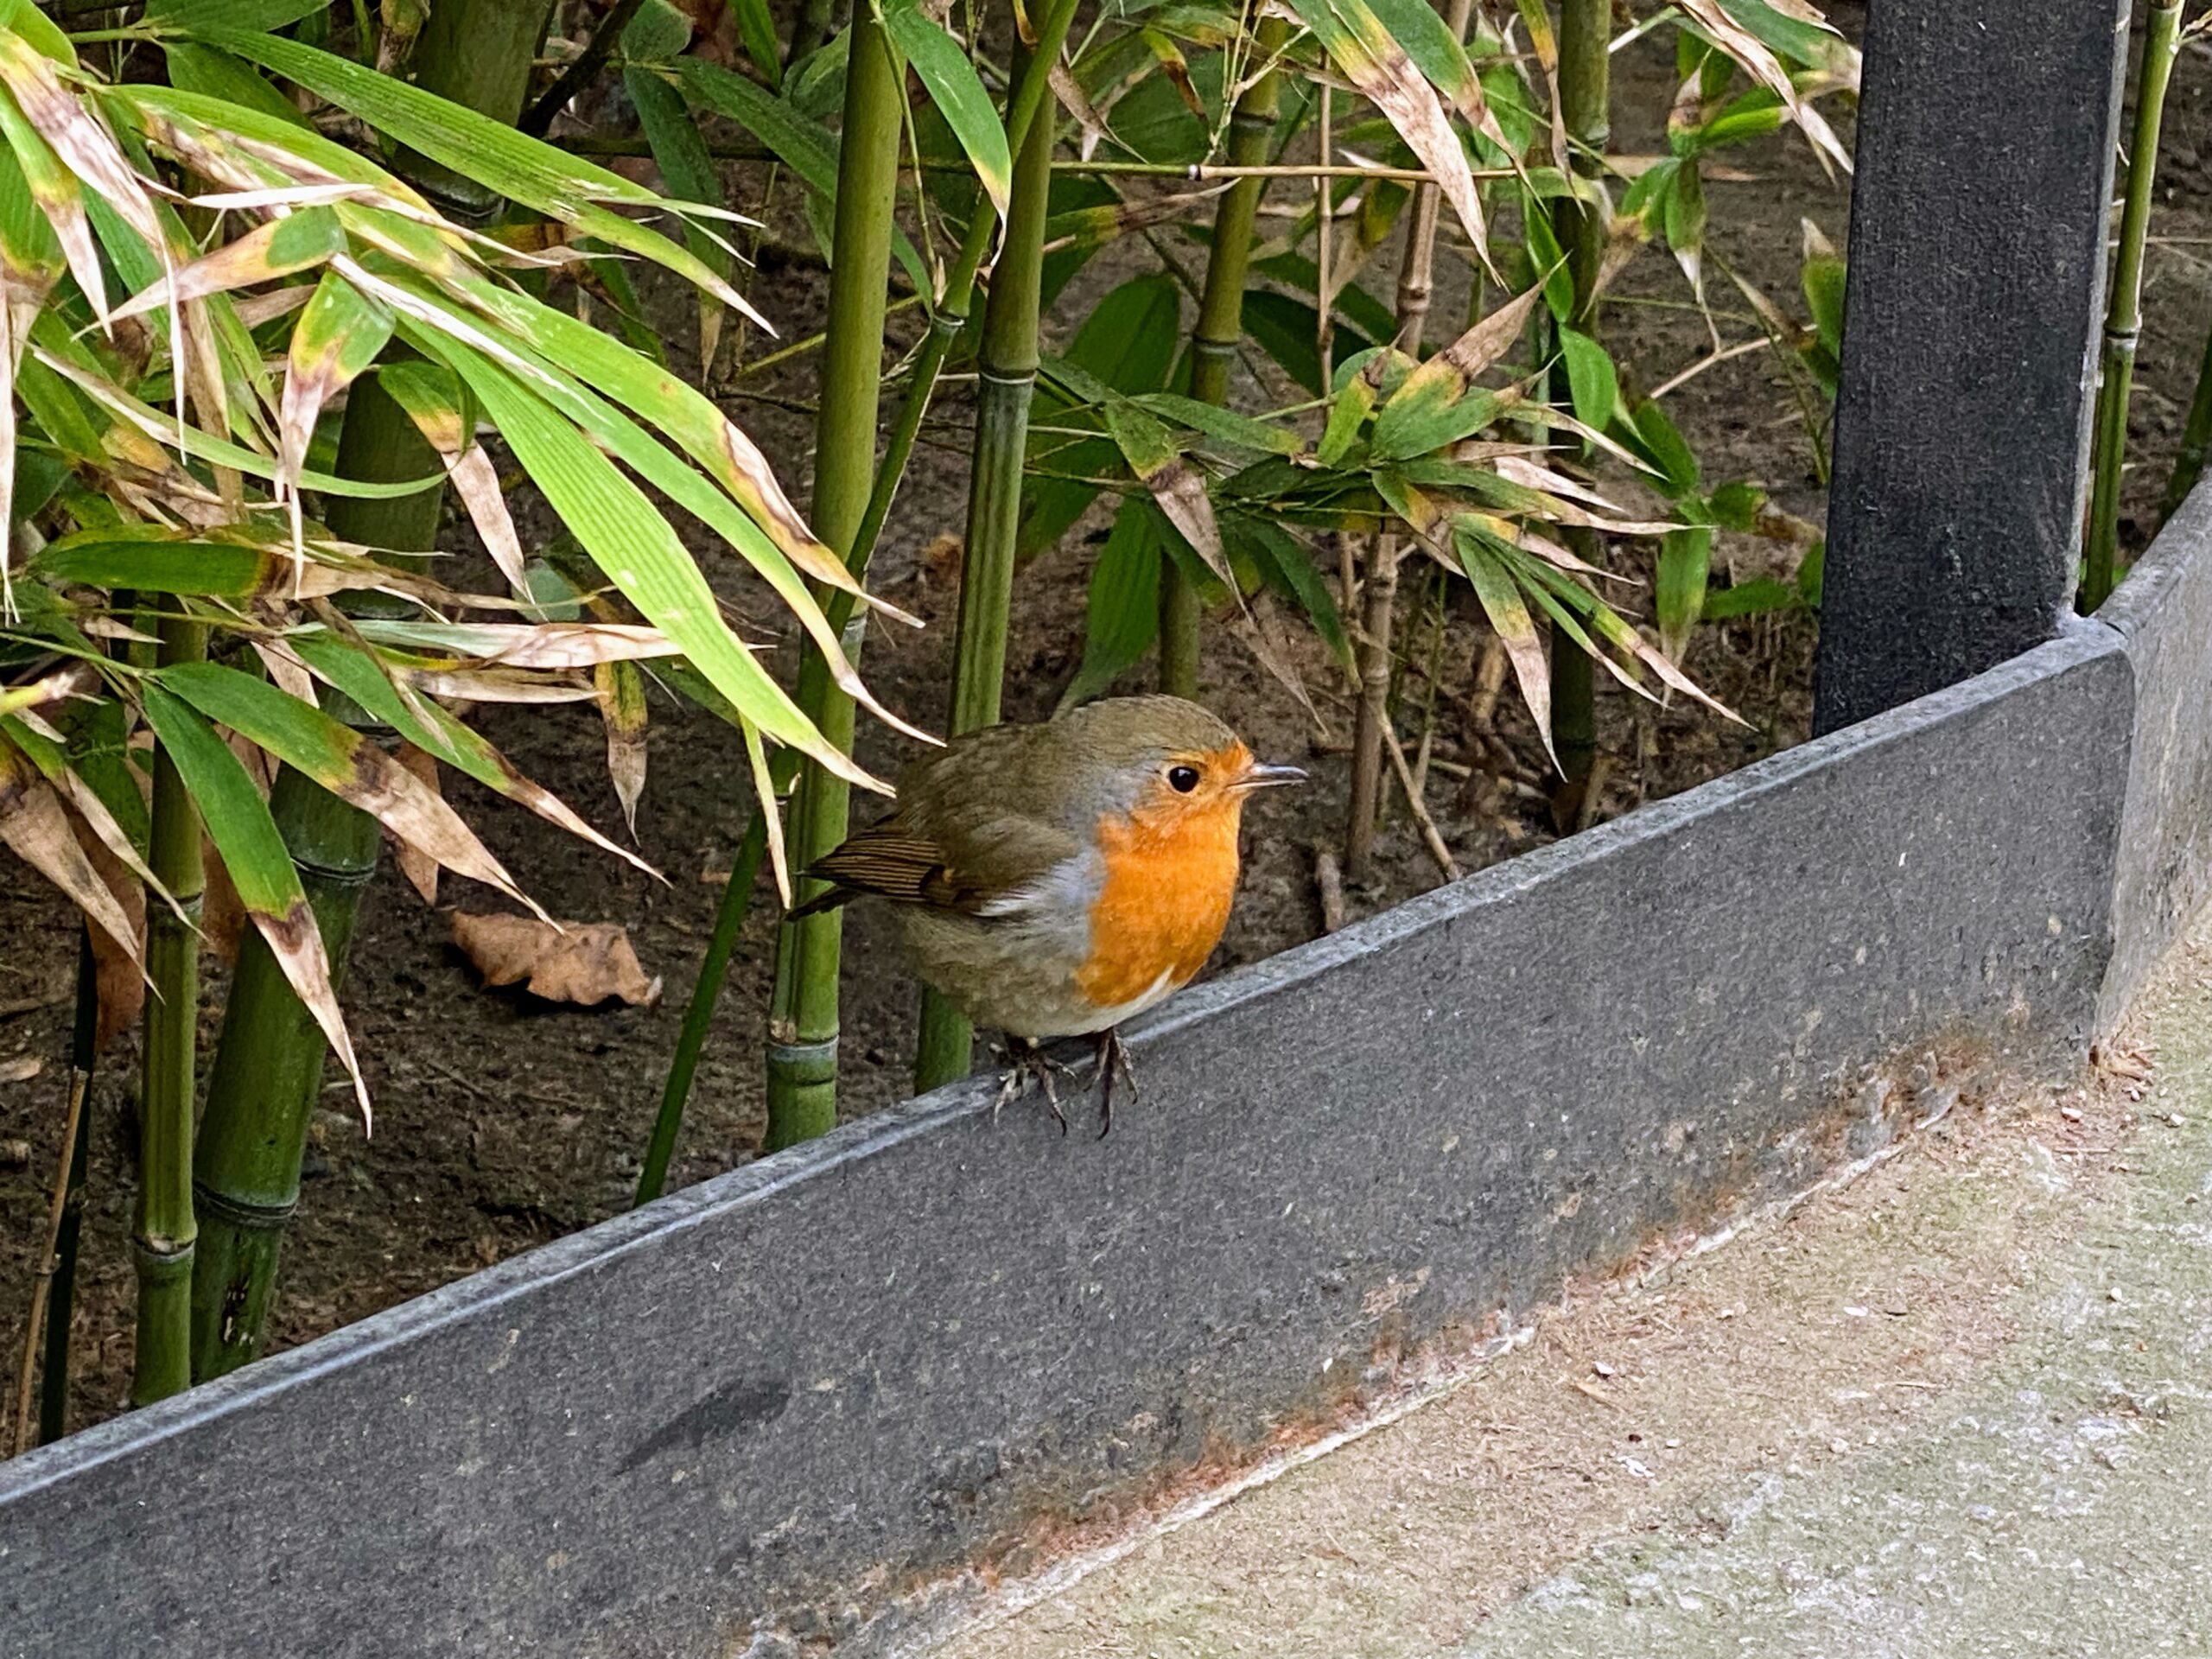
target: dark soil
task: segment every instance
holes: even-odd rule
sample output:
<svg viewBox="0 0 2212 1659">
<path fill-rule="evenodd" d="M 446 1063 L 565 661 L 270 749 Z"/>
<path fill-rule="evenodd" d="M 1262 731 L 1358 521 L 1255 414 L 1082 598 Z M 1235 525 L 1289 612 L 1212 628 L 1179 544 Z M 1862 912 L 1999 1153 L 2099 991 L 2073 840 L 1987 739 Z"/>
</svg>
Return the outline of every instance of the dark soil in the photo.
<svg viewBox="0 0 2212 1659">
<path fill-rule="evenodd" d="M 448 941 L 448 925 L 386 868 L 366 897 L 345 1003 L 378 1108 L 374 1139 L 365 1140 L 339 1080 L 315 1127 L 303 1202 L 287 1244 L 275 1343 L 289 1345 L 625 1208 L 670 1052 L 751 797 L 734 732 L 657 699 L 639 839 L 665 887 L 449 776 L 448 791 L 524 886 L 561 918 L 624 922 L 648 971 L 666 977 L 659 1006 L 578 1010 L 484 989 Z M 1351 702 L 1318 650 L 1300 660 L 1330 731 L 1323 741 L 1288 694 L 1224 633 L 1211 644 L 1203 694 L 1265 756 L 1306 763 L 1313 785 L 1261 798 L 1250 814 L 1245 887 L 1215 971 L 1315 937 L 1314 851 L 1341 838 Z M 75 921 L 20 865 L 0 881 L 0 1065 L 37 1056 L 38 1075 L 0 1086 L 0 1359 L 11 1374 L 61 1122 Z M 1732 727 L 1681 700 L 1656 709 L 1601 683 L 1601 734 L 1610 767 L 1594 817 L 1613 817 L 1802 740 L 1808 727 L 1814 625 L 1803 613 L 1702 628 L 1688 668 L 1750 724 Z M 2212 252 L 2212 59 L 2185 54 L 2170 122 L 2134 422 L 2145 466 L 2128 495 L 2136 543 L 2156 505 L 2212 311 L 2205 271 Z M 1481 637 L 1456 594 L 1435 669 L 1429 804 L 1459 869 L 1470 872 L 1550 840 L 1541 747 L 1509 688 L 1485 729 L 1469 713 Z M 964 520 L 963 400 L 944 401 L 938 446 L 921 452 L 877 563 L 875 585 L 930 620 L 923 632 L 880 626 L 867 645 L 866 673 L 881 697 L 925 726 L 945 708 L 953 584 L 924 550 Z M 1712 185 L 1710 296 L 1722 341 L 1758 335 L 1719 260 L 1796 313 L 1802 219 L 1843 242 L 1847 196 L 1787 134 L 1726 157 L 1742 179 Z M 92 1189 L 76 1332 L 78 1422 L 119 1410 L 130 1372 L 133 1048 L 128 1037 L 106 1058 L 95 1090 Z M 1742 478 L 1766 486 L 1778 507 L 1817 524 L 1825 512 L 1802 412 L 1773 353 L 1759 350 L 1714 365 L 1668 398 L 1713 482 Z M 699 1078 L 672 1184 L 690 1183 L 753 1158 L 762 1130 L 760 1046 L 774 907 L 756 905 Z M 845 992 L 843 1109 L 864 1115 L 906 1094 L 916 991 L 899 969 L 889 918 L 864 906 L 851 913 Z M 1007 715 L 1045 716 L 1081 657 L 1083 594 L 1096 539 L 1086 526 L 1028 568 L 1016 590 Z M 1713 343 L 1669 257 L 1648 250 L 1621 279 L 1604 332 L 1633 382 L 1656 387 L 1707 353 Z M 606 828 L 620 822 L 589 708 L 487 711 L 483 728 L 523 768 Z M 800 367 L 733 407 L 789 481 L 808 474 L 811 371 Z M 1671 86 L 1672 47 L 1648 40 L 1620 55 L 1617 149 L 1658 151 Z M 1382 909 L 1443 879 L 1398 798 L 1383 830 L 1372 877 L 1348 894 L 1355 916 Z M 788 339 L 820 327 L 823 276 L 797 263 L 761 271 L 754 293 Z M 1402 728 L 1415 742 L 1427 728 L 1428 638 L 1409 598 L 1401 632 L 1421 668 L 1405 675 Z M 1721 557 L 1738 575 L 1788 570 L 1796 552 L 1743 537 L 1725 539 Z M 1100 259 L 1058 310 L 1065 320 L 1141 263 L 1142 247 L 1120 262 Z M 707 549 L 702 552 L 740 613 L 771 627 L 774 609 Z M 903 740 L 863 722 L 862 759 L 887 773 L 905 757 Z M 503 909 L 497 896 L 452 883 L 440 906 Z M 211 972 L 205 1032 L 212 1042 L 223 975 Z M 1445 289 L 1436 315 L 1459 316 L 1465 294 Z"/>
</svg>

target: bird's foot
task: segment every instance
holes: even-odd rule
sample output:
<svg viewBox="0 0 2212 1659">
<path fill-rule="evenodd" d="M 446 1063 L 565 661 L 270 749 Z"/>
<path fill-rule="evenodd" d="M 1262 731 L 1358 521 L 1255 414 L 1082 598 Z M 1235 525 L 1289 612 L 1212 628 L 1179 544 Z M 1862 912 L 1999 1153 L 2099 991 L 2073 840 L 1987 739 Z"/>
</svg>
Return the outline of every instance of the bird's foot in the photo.
<svg viewBox="0 0 2212 1659">
<path fill-rule="evenodd" d="M 1095 1068 L 1101 1087 L 1099 1139 L 1103 1139 L 1110 1129 L 1113 1100 L 1117 1078 L 1127 1084 L 1128 1096 L 1134 1100 L 1139 1090 L 1127 1050 L 1116 1027 L 1109 1027 L 1098 1037 Z"/>
<path fill-rule="evenodd" d="M 1006 1052 L 1011 1066 L 1001 1075 L 1001 1086 L 993 1108 L 993 1122 L 1007 1103 L 1020 1096 L 1032 1081 L 1037 1084 L 1064 1136 L 1068 1132 L 1068 1123 L 1058 1098 L 1056 1074 L 1072 1077 L 1072 1069 L 1047 1057 L 1038 1044 L 1028 1039 L 1008 1036 Z"/>
</svg>

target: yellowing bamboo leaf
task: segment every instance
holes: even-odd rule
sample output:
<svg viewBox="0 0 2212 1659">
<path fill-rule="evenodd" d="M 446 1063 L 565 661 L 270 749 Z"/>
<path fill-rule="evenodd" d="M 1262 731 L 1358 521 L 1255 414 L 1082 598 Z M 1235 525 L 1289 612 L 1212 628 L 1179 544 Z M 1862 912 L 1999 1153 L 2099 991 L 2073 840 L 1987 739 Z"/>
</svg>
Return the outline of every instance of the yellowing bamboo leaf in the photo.
<svg viewBox="0 0 2212 1659">
<path fill-rule="evenodd" d="M 435 702 L 406 696 L 369 654 L 327 637 L 302 636 L 290 644 L 317 677 L 343 692 L 407 740 L 498 793 L 512 799 L 551 823 L 660 879 L 654 868 L 595 830 L 558 798 L 523 776 L 506 759 L 456 715 Z"/>
<path fill-rule="evenodd" d="M 1433 87 L 1363 0 L 1288 0 L 1288 3 L 1344 76 L 1381 111 L 1426 168 L 1462 223 L 1485 270 L 1491 270 L 1484 212 L 1464 148 Z"/>
<path fill-rule="evenodd" d="M 1494 420 L 1501 404 L 1497 394 L 1481 391 L 1472 382 L 1521 340 L 1531 309 L 1542 296 L 1542 284 L 1536 284 L 1492 312 L 1452 344 L 1413 370 L 1376 416 L 1371 442 L 1377 459 L 1399 460 L 1426 453 L 1466 436 Z"/>
<path fill-rule="evenodd" d="M 1227 557 L 1216 518 L 1201 476 L 1178 449 L 1169 428 L 1135 403 L 1114 394 L 1105 399 L 1101 410 L 1110 435 L 1134 472 L 1150 491 L 1166 517 L 1218 580 L 1236 594 L 1241 590 Z"/>
<path fill-rule="evenodd" d="M 1681 0 L 1683 11 L 1694 20 L 1721 48 L 1756 79 L 1774 92 L 1812 144 L 1825 169 L 1833 162 L 1847 175 L 1853 169 L 1850 155 L 1824 117 L 1800 94 L 1788 70 L 1773 51 L 1728 15 L 1719 0 Z"/>
<path fill-rule="evenodd" d="M 606 732 L 609 776 L 633 839 L 636 836 L 637 807 L 645 780 L 647 766 L 646 730 L 648 715 L 644 675 L 632 662 L 616 661 L 600 664 L 593 671 Z"/>
<path fill-rule="evenodd" d="M 276 279 L 317 266 L 346 248 L 345 238 L 335 214 L 327 207 L 315 207 L 270 220 L 185 266 L 130 299 L 111 314 L 117 321 L 172 304 Z"/>
<path fill-rule="evenodd" d="M 1549 667 L 1541 639 L 1519 588 L 1477 537 L 1455 537 L 1455 546 L 1478 599 L 1505 651 L 1534 722 L 1555 769 L 1560 769 L 1552 734 Z"/>
<path fill-rule="evenodd" d="M 326 271 L 293 329 L 279 420 L 280 448 L 276 488 L 280 499 L 289 499 L 293 511 L 296 556 L 300 537 L 299 481 L 316 421 L 325 404 L 372 364 L 391 334 L 395 321 L 385 307 L 355 289 L 334 271 Z"/>
<path fill-rule="evenodd" d="M 314 707 L 289 696 L 273 685 L 220 664 L 190 662 L 160 671 L 160 683 L 206 717 L 227 728 L 375 818 L 390 831 L 460 875 L 482 881 L 525 906 L 531 903 L 456 812 L 372 741 Z"/>
</svg>

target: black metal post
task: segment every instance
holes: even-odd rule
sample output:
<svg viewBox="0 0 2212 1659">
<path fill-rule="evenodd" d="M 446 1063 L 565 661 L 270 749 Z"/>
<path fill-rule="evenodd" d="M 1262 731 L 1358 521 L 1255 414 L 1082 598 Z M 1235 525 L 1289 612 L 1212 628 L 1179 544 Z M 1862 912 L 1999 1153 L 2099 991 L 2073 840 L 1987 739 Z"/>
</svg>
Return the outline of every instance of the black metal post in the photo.
<svg viewBox="0 0 2212 1659">
<path fill-rule="evenodd" d="M 1879 0 L 1869 5 L 1816 690 L 1815 729 L 1831 731 L 1960 680 L 2055 636 L 2076 581 L 2115 145 L 2126 54 L 2129 0 Z"/>
</svg>

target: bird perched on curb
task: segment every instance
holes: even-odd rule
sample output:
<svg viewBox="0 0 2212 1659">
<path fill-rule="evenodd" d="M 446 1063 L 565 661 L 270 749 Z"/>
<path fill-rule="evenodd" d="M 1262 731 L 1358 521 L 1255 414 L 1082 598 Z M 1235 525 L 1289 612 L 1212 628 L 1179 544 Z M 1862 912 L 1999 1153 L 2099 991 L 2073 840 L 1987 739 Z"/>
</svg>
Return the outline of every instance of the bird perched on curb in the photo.
<svg viewBox="0 0 2212 1659">
<path fill-rule="evenodd" d="M 1041 724 L 995 726 L 957 737 L 905 769 L 894 812 L 814 862 L 803 874 L 833 884 L 794 914 L 815 913 L 868 893 L 893 900 L 921 977 L 977 1025 L 1005 1032 L 1019 1052 L 1000 1102 L 1034 1075 L 1065 1129 L 1039 1039 L 1097 1035 L 1103 1135 L 1109 1123 L 1115 1075 L 1130 1076 L 1116 1028 L 1192 981 L 1222 938 L 1237 884 L 1241 810 L 1254 790 L 1303 780 L 1299 767 L 1261 764 L 1223 721 L 1193 702 L 1160 694 L 1095 701 Z"/>
</svg>

